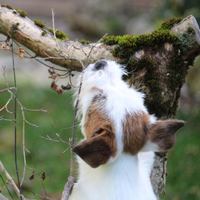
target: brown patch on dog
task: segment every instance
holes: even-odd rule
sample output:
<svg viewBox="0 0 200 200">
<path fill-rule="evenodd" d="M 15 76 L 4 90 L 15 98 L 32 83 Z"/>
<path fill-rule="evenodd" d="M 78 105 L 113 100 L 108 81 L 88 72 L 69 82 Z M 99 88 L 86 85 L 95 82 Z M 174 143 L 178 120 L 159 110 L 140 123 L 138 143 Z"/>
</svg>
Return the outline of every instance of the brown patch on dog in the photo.
<svg viewBox="0 0 200 200">
<path fill-rule="evenodd" d="M 127 114 L 123 123 L 123 129 L 124 137 L 123 135 L 124 149 L 123 147 L 124 152 L 133 155 L 137 154 L 142 147 L 146 144 L 148 138 L 148 134 L 149 122 L 150 115 L 147 114 L 143 112 L 141 112 L 133 115 Z"/>
<path fill-rule="evenodd" d="M 77 154 L 88 164 L 92 167 L 95 168 L 103 164 L 107 163 L 110 158 L 115 156 L 117 152 L 117 146 L 115 138 L 114 129 L 114 128 L 110 121 L 102 114 L 98 108 L 97 104 L 100 97 L 100 95 L 90 107 L 85 118 L 84 129 L 86 136 L 87 139 L 74 147 L 73 151 Z"/>
<path fill-rule="evenodd" d="M 175 134 L 178 129 L 185 125 L 185 122 L 181 120 L 165 120 L 163 121 L 157 121 L 153 124 L 152 124 L 150 129 L 149 132 L 149 137 L 150 141 L 157 144 L 158 146 L 159 151 L 167 151 L 173 147 L 175 145 L 176 141 L 176 136 Z"/>
<path fill-rule="evenodd" d="M 101 93 L 102 94 L 103 94 L 103 90 L 96 87 L 92 87 L 91 90 L 95 90 Z"/>
<path fill-rule="evenodd" d="M 98 107 L 100 107 L 101 101 L 105 99 L 105 96 L 99 94 L 95 96 L 92 101 L 93 102 L 89 108 L 85 117 L 84 124 L 84 130 L 86 134 L 86 137 L 89 138 L 96 132 L 101 128 L 104 127 L 104 128 L 109 124 L 113 131 L 115 129 L 112 126 L 112 125 L 108 119 L 106 119 L 106 118 Z"/>
<path fill-rule="evenodd" d="M 100 135 L 98 132 L 96 137 L 95 133 L 94 136 L 84 141 L 77 145 L 73 148 L 73 151 L 78 155 L 88 164 L 92 167 L 95 168 L 103 164 L 107 163 L 110 158 L 115 156 L 117 151 L 117 146 L 115 141 L 115 137 L 114 133 L 109 131 L 109 129 L 112 129 L 108 124 L 105 130 L 103 127 L 100 130 Z"/>
</svg>

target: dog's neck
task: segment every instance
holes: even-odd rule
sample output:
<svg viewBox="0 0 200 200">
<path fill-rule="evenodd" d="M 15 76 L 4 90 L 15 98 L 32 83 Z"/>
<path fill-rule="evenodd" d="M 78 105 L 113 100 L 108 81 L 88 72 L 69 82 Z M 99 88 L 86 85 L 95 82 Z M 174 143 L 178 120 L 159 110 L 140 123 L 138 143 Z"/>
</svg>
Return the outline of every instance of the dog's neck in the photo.
<svg viewBox="0 0 200 200">
<path fill-rule="evenodd" d="M 134 200 L 148 200 L 146 199 L 154 200 L 156 199 L 151 186 L 149 175 L 149 170 L 146 170 L 152 166 L 149 166 L 144 172 L 144 169 L 140 169 L 140 167 L 142 160 L 138 161 L 138 155 L 134 156 L 126 154 L 122 154 L 121 156 L 118 156 L 114 162 L 108 163 L 106 165 L 102 165 L 95 169 L 92 168 L 88 165 L 81 159 L 78 160 L 79 164 L 79 180 L 77 184 L 74 189 L 74 193 L 72 193 L 72 199 L 91 200 L 103 200 L 133 200 L 129 198 L 135 196 Z M 139 155 L 140 156 L 145 156 L 149 158 L 149 163 L 146 163 L 146 165 L 152 165 L 153 155 L 152 153 L 146 153 L 146 155 Z"/>
</svg>

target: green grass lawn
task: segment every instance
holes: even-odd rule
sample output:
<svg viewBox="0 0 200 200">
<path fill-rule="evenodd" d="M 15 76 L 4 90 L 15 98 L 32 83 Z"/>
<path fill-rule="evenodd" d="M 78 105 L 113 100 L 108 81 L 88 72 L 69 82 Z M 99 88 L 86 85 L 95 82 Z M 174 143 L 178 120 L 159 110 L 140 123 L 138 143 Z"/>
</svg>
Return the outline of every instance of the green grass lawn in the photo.
<svg viewBox="0 0 200 200">
<path fill-rule="evenodd" d="M 25 112 L 28 121 L 41 127 L 37 128 L 26 124 L 26 147 L 32 154 L 26 153 L 28 166 L 32 168 L 26 170 L 26 175 L 22 189 L 24 195 L 28 198 L 37 199 L 31 192 L 32 191 L 40 195 L 44 194 L 40 178 L 43 171 L 47 172 L 44 184 L 48 195 L 53 199 L 60 199 L 62 191 L 69 173 L 69 151 L 62 153 L 68 146 L 64 144 L 45 140 L 39 137 L 48 135 L 57 140 L 56 133 L 59 133 L 62 139 L 67 142 L 72 133 L 73 118 L 74 114 L 72 103 L 72 95 L 70 92 L 59 95 L 48 88 L 33 87 L 30 85 L 18 85 L 18 98 L 25 107 L 33 109 L 36 108 L 43 108 L 48 110 L 50 114 L 39 112 Z M 161 199 L 166 200 L 195 200 L 200 199 L 200 159 L 199 155 L 200 149 L 200 128 L 199 124 L 200 118 L 200 114 L 198 110 L 189 115 L 185 115 L 179 111 L 177 115 L 177 119 L 182 119 L 187 122 L 186 126 L 179 131 L 177 135 L 177 142 L 175 146 L 169 153 L 168 160 L 167 195 Z M 0 159 L 5 166 L 7 170 L 16 182 L 16 176 L 14 162 L 14 122 L 0 121 Z M 18 161 L 20 178 L 22 177 L 23 169 L 22 138 L 22 119 L 19 105 L 18 107 L 17 120 L 18 148 Z M 4 93 L 0 95 L 0 108 L 4 105 L 9 98 L 9 94 Z M 6 196 L 10 199 L 2 181 L 0 180 L 0 185 L 2 189 L 2 194 Z M 0 116 L 5 115 L 8 119 L 14 116 L 3 111 Z M 30 181 L 29 177 L 34 169 L 35 175 L 34 180 Z M 81 138 L 79 127 L 77 126 L 76 138 Z M 8 108 L 13 111 L 13 100 Z M 10 186 L 9 188 L 14 196 L 14 193 Z M 1 171 L 0 173 L 5 180 L 5 177 Z M 56 126 L 52 123 L 51 118 Z"/>
</svg>

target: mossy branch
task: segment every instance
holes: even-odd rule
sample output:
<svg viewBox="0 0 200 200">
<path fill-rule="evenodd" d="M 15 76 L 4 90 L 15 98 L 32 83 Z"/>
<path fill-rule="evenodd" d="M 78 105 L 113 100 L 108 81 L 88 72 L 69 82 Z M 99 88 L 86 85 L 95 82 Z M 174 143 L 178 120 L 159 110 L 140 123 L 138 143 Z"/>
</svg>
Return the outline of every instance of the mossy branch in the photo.
<svg viewBox="0 0 200 200">
<path fill-rule="evenodd" d="M 72 41 L 66 40 L 57 42 L 53 36 L 49 28 L 45 30 L 37 25 L 38 21 L 35 23 L 28 18 L 27 17 L 23 17 L 18 13 L 14 10 L 10 9 L 6 7 L 0 7 L 0 33 L 4 34 L 5 36 L 9 37 L 11 36 L 12 28 L 15 27 L 14 36 L 13 34 L 14 40 L 23 45 L 35 53 L 35 56 L 45 58 L 50 57 L 52 58 L 47 60 L 62 67 L 69 68 L 73 70 L 80 71 L 82 70 L 82 66 L 78 60 L 81 60 L 82 62 L 86 61 L 91 48 L 95 44 L 91 44 L 85 45 L 80 43 L 76 41 Z M 100 59 L 104 58 L 109 59 L 113 59 L 117 60 L 112 54 L 113 47 L 101 43 L 96 45 L 93 51 L 90 56 L 90 62 L 94 62 Z M 65 59 L 65 57 L 69 57 L 72 59 Z"/>
<path fill-rule="evenodd" d="M 49 56 L 49 61 L 62 67 L 69 68 L 73 70 L 80 71 L 83 69 L 78 60 L 80 60 L 84 63 L 86 60 L 91 48 L 94 44 L 93 43 L 87 44 L 83 44 L 79 42 L 75 41 L 66 40 L 57 42 L 53 36 L 53 34 L 48 29 L 44 29 L 44 23 L 42 27 L 38 25 L 38 21 L 39 20 L 35 20 L 37 23 L 35 23 L 25 16 L 26 17 L 22 16 L 15 10 L 5 7 L 0 7 L 0 33 L 4 34 L 5 36 L 9 37 L 11 36 L 12 28 L 15 27 L 14 35 L 14 39 L 21 44 L 25 46 L 29 49 L 34 52 L 36 57 L 48 58 Z M 109 41 L 109 37 L 105 38 L 103 43 L 100 43 L 96 45 L 93 51 L 90 55 L 90 63 L 91 63 L 103 58 L 106 59 L 110 59 L 118 61 L 121 59 L 121 55 L 126 54 L 130 57 L 135 53 L 136 56 L 137 54 L 136 50 L 143 49 L 147 47 L 154 48 L 156 53 L 158 45 L 152 39 L 151 43 L 147 44 L 147 34 L 140 37 L 130 40 L 128 45 L 132 47 L 131 52 L 130 50 L 126 51 L 127 42 L 123 40 L 119 40 L 119 43 L 113 43 Z M 176 34 L 184 44 L 184 52 L 183 59 L 189 58 L 191 54 L 193 55 L 199 51 L 200 42 L 199 29 L 195 19 L 193 16 L 189 16 L 180 23 L 172 27 L 172 33 Z M 161 38 L 167 42 L 174 43 L 173 37 L 169 38 L 168 30 L 166 28 L 166 24 L 159 33 Z M 120 51 L 115 46 L 119 47 L 124 46 L 124 51 L 118 52 Z M 154 38 L 155 32 L 151 33 L 153 34 L 149 34 L 150 37 Z M 66 59 L 66 57 L 70 58 L 72 59 Z M 167 26 L 169 28 L 171 24 Z M 127 38 L 131 36 L 125 36 Z M 117 38 L 115 36 L 115 41 Z M 137 48 L 134 46 L 137 45 Z M 133 58 L 134 61 L 134 55 Z"/>
</svg>

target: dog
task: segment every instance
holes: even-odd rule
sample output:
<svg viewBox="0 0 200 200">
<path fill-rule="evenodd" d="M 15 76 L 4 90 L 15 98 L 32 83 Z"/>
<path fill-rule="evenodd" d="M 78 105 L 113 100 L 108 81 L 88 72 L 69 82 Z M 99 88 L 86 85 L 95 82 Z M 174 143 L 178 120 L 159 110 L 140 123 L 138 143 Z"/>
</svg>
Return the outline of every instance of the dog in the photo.
<svg viewBox="0 0 200 200">
<path fill-rule="evenodd" d="M 79 96 L 79 101 L 78 114 L 81 118 L 81 130 L 85 138 L 72 149 L 78 156 L 77 160 L 79 165 L 79 176 L 78 181 L 74 186 L 70 200 L 157 200 L 151 184 L 150 177 L 151 170 L 154 160 L 154 152 L 163 151 L 167 151 L 173 147 L 176 141 L 175 132 L 184 125 L 185 121 L 171 119 L 169 120 L 157 120 L 155 116 L 149 114 L 144 104 L 144 94 L 131 87 L 122 80 L 122 76 L 126 74 L 126 70 L 114 61 L 99 60 L 97 63 L 91 64 L 83 70 L 83 78 L 79 77 L 78 86 L 82 81 L 82 87 Z M 78 88 L 74 95 L 78 97 Z"/>
</svg>

